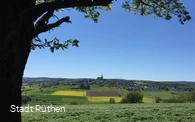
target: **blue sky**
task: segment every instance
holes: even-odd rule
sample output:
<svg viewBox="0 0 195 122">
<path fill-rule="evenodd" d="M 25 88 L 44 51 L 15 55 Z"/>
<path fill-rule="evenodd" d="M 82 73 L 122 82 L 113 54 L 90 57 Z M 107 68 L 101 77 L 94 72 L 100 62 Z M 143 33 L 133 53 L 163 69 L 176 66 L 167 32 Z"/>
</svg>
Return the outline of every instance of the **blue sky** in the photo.
<svg viewBox="0 0 195 122">
<path fill-rule="evenodd" d="M 70 39 L 79 39 L 79 47 L 71 47 L 67 50 L 59 50 L 51 53 L 48 48 L 44 49 L 38 49 L 34 51 L 31 51 L 24 73 L 24 77 L 52 77 L 75 78 L 95 78 L 99 76 L 103 73 L 105 78 L 112 78 L 135 79 L 140 80 L 173 81 L 183 80 L 188 81 L 195 81 L 195 22 L 194 17 L 191 21 L 187 22 L 183 25 L 180 24 L 177 17 L 174 17 L 170 22 L 161 18 L 154 19 L 153 15 L 147 17 L 133 14 L 128 12 L 121 8 L 121 4 L 115 3 L 112 11 L 107 12 L 101 11 L 98 23 L 94 23 L 92 20 L 84 18 L 82 13 L 74 11 L 66 11 L 61 13 L 57 13 L 58 17 L 60 18 L 64 16 L 70 15 L 72 24 L 65 23 L 51 31 L 38 36 L 42 39 L 46 38 L 50 40 L 56 37 L 63 41 Z M 192 16 L 195 17 L 194 7 L 195 1 L 183 0 L 184 4 Z"/>
</svg>

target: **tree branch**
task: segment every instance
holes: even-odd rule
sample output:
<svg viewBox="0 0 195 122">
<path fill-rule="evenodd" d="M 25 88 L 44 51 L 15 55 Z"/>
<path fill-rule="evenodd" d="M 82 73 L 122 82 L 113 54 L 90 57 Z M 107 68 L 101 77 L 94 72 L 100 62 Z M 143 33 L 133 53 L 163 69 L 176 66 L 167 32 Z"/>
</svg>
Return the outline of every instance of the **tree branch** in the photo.
<svg viewBox="0 0 195 122">
<path fill-rule="evenodd" d="M 142 1 L 141 2 L 142 4 L 153 8 L 164 8 L 162 9 L 167 10 L 171 13 L 175 15 L 178 15 L 169 9 L 171 8 L 167 8 L 164 6 L 159 4 L 155 1 L 152 2 L 156 5 L 156 7 L 147 3 L 146 3 Z"/>
<path fill-rule="evenodd" d="M 35 32 L 34 37 L 38 37 L 36 36 L 41 33 L 46 32 L 54 28 L 59 26 L 64 22 L 71 23 L 69 16 L 65 17 L 59 20 L 54 23 L 50 24 L 37 28 L 36 28 Z"/>
<path fill-rule="evenodd" d="M 85 7 L 100 6 L 106 6 L 110 4 L 113 0 L 54 0 L 56 1 L 38 4 L 35 6 L 34 11 L 33 20 L 36 21 L 41 15 L 47 11 L 52 10 L 63 8 Z"/>
<path fill-rule="evenodd" d="M 40 28 L 38 27 L 44 26 L 48 24 L 48 21 L 51 16 L 53 16 L 54 10 L 51 10 L 49 11 L 40 18 L 35 25 L 35 28 Z"/>
</svg>

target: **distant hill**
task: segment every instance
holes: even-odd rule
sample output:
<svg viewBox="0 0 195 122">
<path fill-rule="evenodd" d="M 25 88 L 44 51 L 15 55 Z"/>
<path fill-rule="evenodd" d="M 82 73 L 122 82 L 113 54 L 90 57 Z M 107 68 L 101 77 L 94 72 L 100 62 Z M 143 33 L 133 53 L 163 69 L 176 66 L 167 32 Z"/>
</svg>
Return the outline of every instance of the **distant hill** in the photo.
<svg viewBox="0 0 195 122">
<path fill-rule="evenodd" d="M 187 91 L 191 91 L 195 89 L 195 82 L 191 81 L 157 81 L 139 80 L 132 80 L 118 79 L 114 78 L 112 79 L 108 79 L 82 78 L 59 78 L 41 77 L 33 77 L 35 78 L 29 77 L 24 77 L 23 80 L 23 84 L 27 85 L 38 84 L 42 86 L 45 86 L 46 83 L 48 87 L 49 86 L 64 85 L 76 86 L 79 87 L 87 84 L 90 85 L 94 85 L 112 87 L 122 88 L 127 90 L 129 91 L 136 90 L 155 91 L 164 91 L 162 90 L 169 91 L 178 91 L 182 92 Z"/>
<path fill-rule="evenodd" d="M 46 77 L 23 77 L 23 81 L 25 82 L 26 81 L 44 81 L 42 80 L 46 81 L 55 80 L 53 81 L 58 80 L 91 80 L 89 79 L 93 80 L 97 80 L 94 78 L 60 78 Z M 128 81 L 143 82 L 156 82 L 171 83 L 185 83 L 183 84 L 187 83 L 191 83 L 194 82 L 195 84 L 195 81 L 159 81 L 145 80 L 138 80 L 134 79 L 128 80 L 130 79 L 126 80 L 128 79 L 113 78 L 108 78 L 110 79 L 102 79 L 105 80 L 122 81 Z"/>
</svg>

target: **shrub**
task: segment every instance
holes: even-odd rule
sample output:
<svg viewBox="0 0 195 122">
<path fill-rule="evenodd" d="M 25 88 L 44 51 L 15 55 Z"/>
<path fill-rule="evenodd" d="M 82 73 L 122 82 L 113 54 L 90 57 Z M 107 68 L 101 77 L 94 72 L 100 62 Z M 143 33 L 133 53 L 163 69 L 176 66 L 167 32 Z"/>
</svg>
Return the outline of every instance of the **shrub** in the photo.
<svg viewBox="0 0 195 122">
<path fill-rule="evenodd" d="M 73 105 L 77 105 L 80 104 L 76 101 L 73 101 L 69 104 Z"/>
<path fill-rule="evenodd" d="M 191 101 L 194 102 L 195 102 L 195 90 L 194 90 L 190 93 L 191 97 Z"/>
<path fill-rule="evenodd" d="M 135 91 L 131 91 L 133 92 L 129 92 L 121 101 L 121 103 L 142 103 L 143 98 L 143 94 L 139 93 L 141 92 Z"/>
<path fill-rule="evenodd" d="M 155 103 L 161 103 L 159 102 L 163 100 L 162 99 L 158 97 L 155 97 Z"/>
<path fill-rule="evenodd" d="M 123 98 L 121 99 L 121 103 L 128 103 L 127 99 Z"/>
<path fill-rule="evenodd" d="M 22 104 L 26 104 L 31 101 L 32 101 L 32 98 L 28 96 L 22 96 Z"/>
<path fill-rule="evenodd" d="M 163 100 L 164 103 L 179 103 L 181 102 L 174 98 L 170 98 L 168 99 Z"/>
<path fill-rule="evenodd" d="M 115 99 L 114 98 L 110 98 L 109 101 L 110 104 L 115 104 Z"/>
<path fill-rule="evenodd" d="M 192 93 L 178 93 L 178 94 L 174 96 L 171 98 L 165 100 L 162 102 L 169 103 L 184 103 L 193 102 L 192 97 Z"/>
</svg>

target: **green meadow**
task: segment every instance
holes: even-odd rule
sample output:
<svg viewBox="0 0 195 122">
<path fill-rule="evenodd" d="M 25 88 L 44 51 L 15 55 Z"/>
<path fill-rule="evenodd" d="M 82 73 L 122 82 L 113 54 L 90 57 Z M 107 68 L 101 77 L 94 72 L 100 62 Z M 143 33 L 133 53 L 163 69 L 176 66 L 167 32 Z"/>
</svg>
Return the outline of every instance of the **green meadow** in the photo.
<svg viewBox="0 0 195 122">
<path fill-rule="evenodd" d="M 30 96 L 32 99 L 32 101 L 28 102 L 27 105 L 33 106 L 34 109 L 36 105 L 42 105 L 47 106 L 52 105 L 55 107 L 65 106 L 66 110 L 65 112 L 22 112 L 22 118 L 24 122 L 194 122 L 195 118 L 195 103 L 174 103 L 176 104 L 168 103 L 156 103 L 152 102 L 150 103 L 128 104 L 122 104 L 118 103 L 114 104 L 109 104 L 109 101 L 105 102 L 101 102 L 102 97 L 99 97 L 100 101 L 98 101 L 96 96 L 97 102 L 89 102 L 87 96 L 74 96 L 74 93 L 79 93 L 71 91 L 79 91 L 83 92 L 92 91 L 121 91 L 123 95 L 122 96 L 126 95 L 128 92 L 127 90 L 114 87 L 109 87 L 103 86 L 103 87 L 95 85 L 91 85 L 90 90 L 71 89 L 73 86 L 62 85 L 52 86 L 49 88 L 47 87 L 43 89 L 39 89 L 38 85 L 36 84 L 31 87 L 27 86 L 23 86 L 25 91 L 22 94 L 25 96 Z M 157 92 L 141 91 L 143 94 L 145 99 L 149 101 L 155 97 L 159 97 L 163 99 L 167 99 L 172 97 L 171 91 L 161 91 Z M 70 91 L 73 96 L 70 96 L 61 94 L 57 95 L 52 94 L 56 91 Z M 63 93 L 65 92 L 58 92 Z"/>
<path fill-rule="evenodd" d="M 143 103 L 139 104 L 96 104 L 74 105 L 66 105 L 66 111 L 58 112 L 23 112 L 22 114 L 22 118 L 24 122 L 194 122 L 195 118 L 195 104 L 185 103 L 174 104 L 168 103 L 152 103 L 150 104 Z M 61 106 L 56 106 L 59 107 Z"/>
<path fill-rule="evenodd" d="M 119 91 L 122 93 L 122 97 L 128 93 L 129 92 L 125 89 L 121 89 L 116 87 L 109 87 L 103 86 L 103 87 L 96 85 L 91 85 L 91 86 L 90 90 L 72 89 L 71 88 L 73 87 L 66 85 L 59 85 L 55 86 L 47 87 L 41 90 L 39 88 L 36 84 L 31 87 L 27 86 L 24 86 L 25 90 L 25 92 L 21 93 L 25 96 L 31 96 L 32 99 L 33 100 L 28 103 L 32 105 L 41 104 L 52 104 L 56 105 L 65 104 L 70 104 L 71 102 L 75 102 L 75 101 L 81 104 L 89 104 L 88 98 L 85 96 L 77 96 L 57 95 L 53 95 L 51 94 L 57 91 L 86 91 L 84 92 L 91 91 Z M 152 99 L 155 97 L 159 97 L 163 99 L 167 99 L 173 96 L 169 93 L 172 91 L 162 91 L 156 92 L 142 91 L 144 98 L 148 98 Z M 100 103 L 107 103 L 110 101 L 105 102 L 97 102 Z"/>
</svg>

